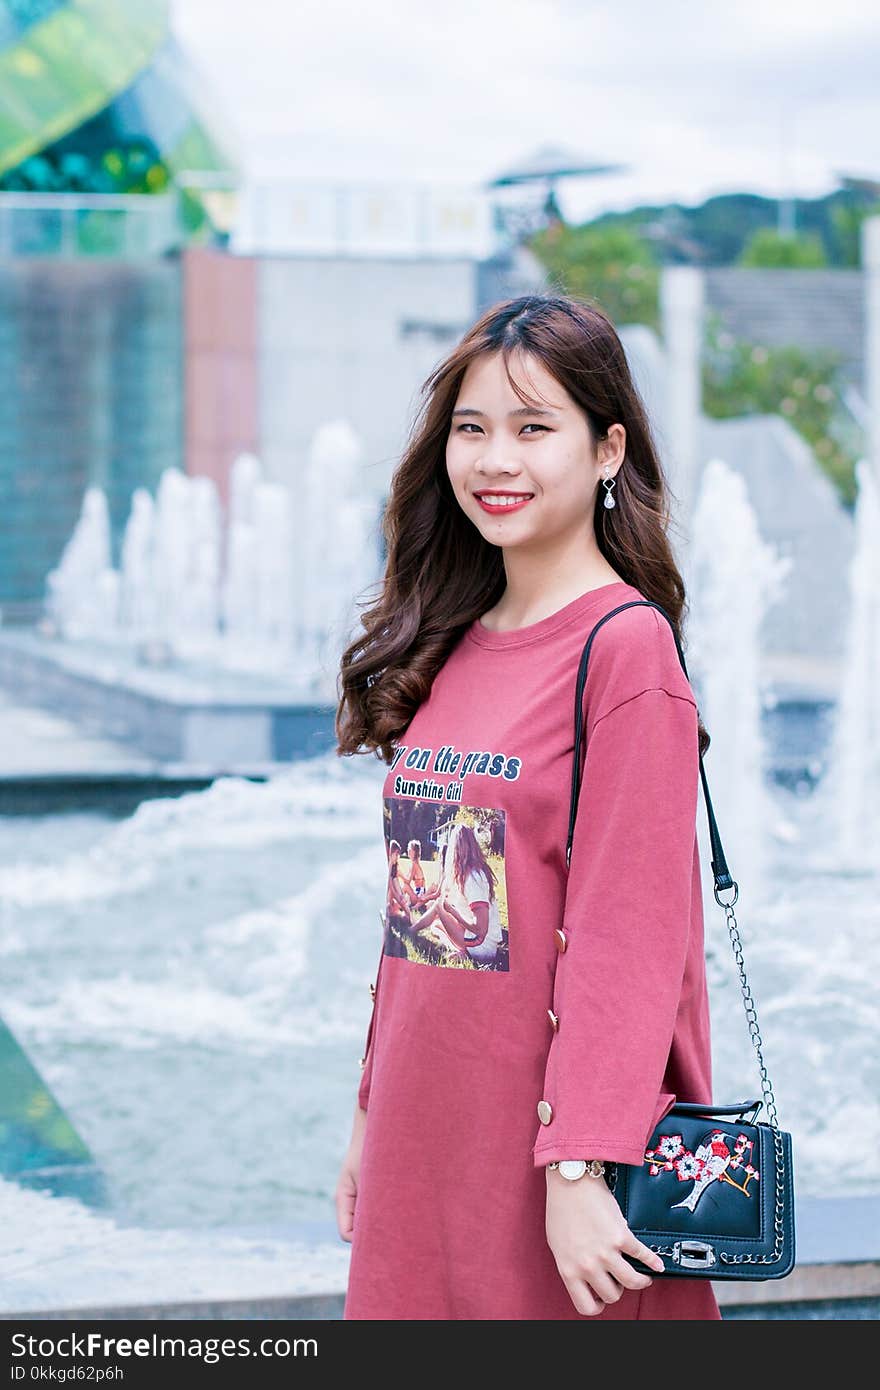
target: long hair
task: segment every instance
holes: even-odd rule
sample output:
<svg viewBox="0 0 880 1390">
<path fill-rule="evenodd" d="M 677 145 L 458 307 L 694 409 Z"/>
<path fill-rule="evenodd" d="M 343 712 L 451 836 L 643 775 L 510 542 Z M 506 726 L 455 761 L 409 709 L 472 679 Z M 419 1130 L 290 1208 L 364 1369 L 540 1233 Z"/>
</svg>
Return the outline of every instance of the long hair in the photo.
<svg viewBox="0 0 880 1390">
<path fill-rule="evenodd" d="M 495 899 L 495 875 L 480 845 L 473 828 L 467 824 L 459 823 L 453 830 L 451 838 L 453 857 L 453 877 L 462 891 L 470 873 L 474 872 L 485 877 L 490 901 Z"/>
<path fill-rule="evenodd" d="M 670 494 L 643 403 L 634 384 L 624 350 L 613 324 L 600 309 L 574 295 L 535 294 L 518 297 L 490 307 L 423 382 L 420 405 L 406 448 L 393 475 L 381 526 L 387 557 L 379 597 L 359 615 L 363 629 L 341 654 L 335 729 L 339 756 L 372 751 L 388 764 L 393 759 L 393 741 L 403 733 L 464 628 L 496 604 L 507 586 L 501 548 L 486 541 L 458 504 L 446 470 L 446 447 L 454 407 L 467 366 L 484 354 L 500 353 L 512 388 L 523 403 L 537 405 L 511 377 L 509 358 L 520 351 L 535 356 L 583 410 L 594 446 L 616 421 L 626 428 L 625 457 L 616 475 L 615 509 L 604 508 L 604 490 L 597 487 L 593 523 L 598 548 L 622 579 L 667 610 L 684 648 L 681 626 L 687 611 L 685 588 L 666 535 L 670 524 Z M 700 753 L 708 747 L 709 735 L 698 718 Z"/>
</svg>

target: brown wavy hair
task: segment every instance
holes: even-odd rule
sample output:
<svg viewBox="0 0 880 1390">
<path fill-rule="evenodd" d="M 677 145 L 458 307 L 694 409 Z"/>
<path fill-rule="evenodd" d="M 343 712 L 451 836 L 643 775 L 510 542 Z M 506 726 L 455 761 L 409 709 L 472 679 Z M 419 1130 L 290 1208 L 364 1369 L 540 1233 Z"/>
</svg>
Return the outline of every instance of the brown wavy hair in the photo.
<svg viewBox="0 0 880 1390">
<path fill-rule="evenodd" d="M 361 606 L 361 631 L 343 651 L 337 685 L 336 750 L 339 756 L 371 751 L 390 764 L 395 740 L 402 735 L 464 629 L 498 602 L 507 584 L 501 548 L 486 541 L 458 504 L 446 470 L 446 448 L 452 413 L 467 366 L 481 355 L 500 353 L 512 388 L 524 403 L 536 405 L 511 377 L 509 358 L 520 351 L 535 356 L 584 411 L 594 446 L 616 421 L 626 428 L 625 457 L 616 475 L 615 508 L 605 509 L 603 488 L 597 488 L 593 522 L 598 549 L 622 578 L 667 611 L 685 648 L 681 627 L 687 611 L 686 591 L 667 538 L 671 496 L 644 406 L 633 381 L 623 346 L 611 321 L 598 307 L 574 295 L 537 294 L 521 296 L 489 307 L 422 385 L 420 406 L 406 448 L 393 475 L 382 524 L 387 560 L 378 598 Z M 698 717 L 700 753 L 709 746 L 709 735 Z"/>
</svg>

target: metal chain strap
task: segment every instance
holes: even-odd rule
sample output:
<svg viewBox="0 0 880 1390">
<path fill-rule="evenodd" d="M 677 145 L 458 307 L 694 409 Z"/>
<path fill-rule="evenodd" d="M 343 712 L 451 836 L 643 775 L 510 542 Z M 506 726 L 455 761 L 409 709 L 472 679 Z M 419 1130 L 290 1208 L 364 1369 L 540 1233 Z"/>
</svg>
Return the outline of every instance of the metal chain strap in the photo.
<svg viewBox="0 0 880 1390">
<path fill-rule="evenodd" d="M 778 1123 L 774 1095 L 762 1053 L 762 1039 L 758 1025 L 754 1001 L 745 971 L 742 949 L 742 942 L 733 908 L 738 898 L 738 885 L 734 880 L 733 885 L 734 895 L 730 903 L 723 902 L 719 895 L 717 884 L 712 888 L 717 903 L 724 909 L 731 942 L 739 972 L 745 1011 L 751 1038 L 756 1051 L 759 1063 L 762 1090 L 770 1122 L 774 1129 L 778 1129 Z"/>
<path fill-rule="evenodd" d="M 713 890 L 716 901 L 724 909 L 730 938 L 739 972 L 744 1005 L 751 1038 L 758 1056 L 763 1094 L 774 1137 L 775 1159 L 774 1247 L 771 1253 L 758 1256 L 751 1254 L 729 1254 L 723 1250 L 719 1252 L 720 1261 L 727 1264 L 775 1264 L 781 1258 L 784 1241 L 784 1147 L 778 1123 L 774 1094 L 762 1053 L 762 1039 L 758 1025 L 754 1001 L 745 971 L 740 933 L 733 908 L 738 898 L 738 883 L 732 883 L 734 895 L 729 903 L 722 902 L 716 883 Z M 651 1244 L 649 1248 L 659 1254 L 672 1257 L 676 1253 L 673 1247 Z"/>
<path fill-rule="evenodd" d="M 744 966 L 741 937 L 733 909 L 738 897 L 738 885 L 734 880 L 732 900 L 727 904 L 720 898 L 717 883 L 713 888 L 715 899 L 725 912 L 729 934 L 740 976 L 741 988 L 750 1035 L 758 1057 L 762 1089 L 770 1125 L 773 1130 L 775 1150 L 775 1172 L 774 1247 L 771 1253 L 759 1256 L 748 1254 L 731 1255 L 721 1250 L 720 1260 L 728 1264 L 751 1263 L 776 1263 L 781 1257 L 784 1239 L 784 1186 L 783 1182 L 784 1150 L 778 1123 L 774 1094 L 762 1053 L 762 1039 L 758 1025 L 756 1009 Z"/>
</svg>

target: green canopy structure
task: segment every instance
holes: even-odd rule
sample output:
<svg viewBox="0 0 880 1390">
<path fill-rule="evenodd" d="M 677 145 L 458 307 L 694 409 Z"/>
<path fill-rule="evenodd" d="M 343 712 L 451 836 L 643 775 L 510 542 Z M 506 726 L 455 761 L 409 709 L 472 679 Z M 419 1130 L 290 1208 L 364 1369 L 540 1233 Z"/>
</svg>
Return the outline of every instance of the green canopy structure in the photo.
<svg viewBox="0 0 880 1390">
<path fill-rule="evenodd" d="M 55 1195 L 72 1196 L 93 1206 L 104 1207 L 108 1202 L 106 1182 L 91 1153 L 56 1099 L 11 1032 L 0 1019 L 0 1173 L 3 1177 Z"/>
<path fill-rule="evenodd" d="M 222 191 L 234 186 L 239 176 L 238 164 L 227 151 L 232 136 L 218 140 L 213 132 L 222 123 L 219 112 L 205 113 L 209 102 L 169 27 L 169 0 L 0 0 L 0 192 L 151 194 L 180 189 L 189 231 L 196 232 L 208 222 L 220 230 L 229 206 Z"/>
</svg>

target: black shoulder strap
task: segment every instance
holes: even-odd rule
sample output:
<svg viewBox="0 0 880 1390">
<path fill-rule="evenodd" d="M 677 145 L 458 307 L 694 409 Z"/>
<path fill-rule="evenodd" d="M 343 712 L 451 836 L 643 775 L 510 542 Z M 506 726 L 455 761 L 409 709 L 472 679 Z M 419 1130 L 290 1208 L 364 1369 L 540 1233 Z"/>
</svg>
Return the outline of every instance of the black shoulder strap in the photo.
<svg viewBox="0 0 880 1390">
<path fill-rule="evenodd" d="M 686 664 L 677 632 L 670 616 L 662 606 L 649 600 L 633 600 L 618 606 L 605 614 L 593 628 L 585 644 L 579 664 L 575 705 L 574 750 L 568 834 L 566 852 L 566 866 L 570 864 L 571 853 L 582 773 L 580 752 L 583 732 L 583 699 L 590 649 L 597 632 L 615 614 L 633 606 L 651 606 L 661 613 L 670 625 L 675 641 L 680 663 L 687 677 Z M 708 817 L 709 833 L 712 855 L 711 861 L 716 890 L 734 887 L 734 882 L 728 869 L 712 805 L 701 752 L 699 754 L 699 767 Z"/>
</svg>

